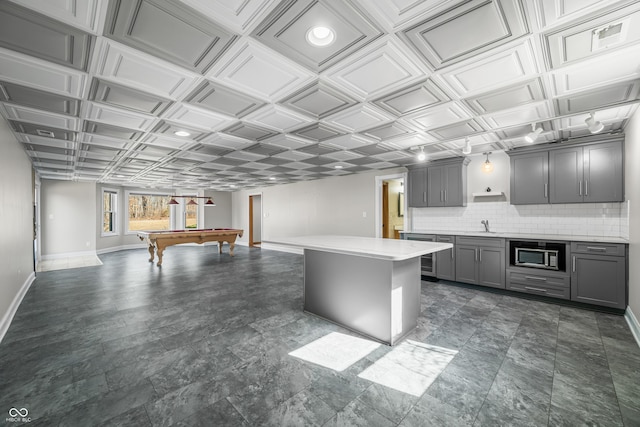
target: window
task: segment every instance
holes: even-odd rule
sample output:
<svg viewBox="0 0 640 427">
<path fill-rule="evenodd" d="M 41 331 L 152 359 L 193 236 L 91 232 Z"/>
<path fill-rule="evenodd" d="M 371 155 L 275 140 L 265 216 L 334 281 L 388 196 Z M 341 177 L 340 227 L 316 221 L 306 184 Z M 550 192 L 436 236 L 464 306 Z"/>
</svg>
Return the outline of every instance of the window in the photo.
<svg viewBox="0 0 640 427">
<path fill-rule="evenodd" d="M 117 199 L 118 193 L 114 190 L 103 189 L 102 200 L 102 214 L 103 222 L 101 235 L 105 236 L 117 234 L 116 219 L 117 221 Z"/>
<path fill-rule="evenodd" d="M 184 228 L 187 229 L 192 228 L 194 229 L 198 227 L 198 204 L 189 204 L 185 198 L 184 215 Z"/>
<path fill-rule="evenodd" d="M 136 193 L 128 193 L 128 231 L 153 230 L 170 230 L 170 211 L 169 198 L 165 195 L 160 195 Z"/>
</svg>

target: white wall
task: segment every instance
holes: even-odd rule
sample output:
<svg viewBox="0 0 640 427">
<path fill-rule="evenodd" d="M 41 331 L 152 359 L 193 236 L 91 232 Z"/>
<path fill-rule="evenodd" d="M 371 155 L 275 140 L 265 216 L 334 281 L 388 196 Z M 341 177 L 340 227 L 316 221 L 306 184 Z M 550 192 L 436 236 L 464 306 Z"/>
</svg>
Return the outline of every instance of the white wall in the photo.
<svg viewBox="0 0 640 427">
<path fill-rule="evenodd" d="M 481 167 L 486 160 L 486 156 L 480 154 L 476 154 L 468 156 L 471 160 L 467 167 L 467 203 L 487 201 L 509 200 L 510 194 L 510 159 L 506 152 L 493 152 L 489 157 L 490 162 L 494 165 L 494 170 L 490 173 L 486 173 L 482 172 Z M 487 186 L 493 191 L 506 193 L 503 198 L 474 199 L 473 193 L 477 193 L 486 192 Z"/>
<path fill-rule="evenodd" d="M 232 227 L 232 193 L 228 192 L 205 191 L 204 195 L 208 197 L 212 197 L 216 205 L 213 207 L 204 207 L 204 223 L 203 228 L 228 228 Z"/>
<path fill-rule="evenodd" d="M 640 163 L 640 109 L 638 109 L 630 120 L 625 128 L 625 191 L 629 209 L 629 257 L 630 261 L 629 270 L 629 306 L 636 319 L 640 320 L 640 263 L 637 261 L 640 260 L 640 167 L 638 166 Z"/>
<path fill-rule="evenodd" d="M 33 183 L 31 163 L 22 146 L 15 138 L 9 129 L 6 121 L 0 119 L 0 341 L 5 334 L 18 306 L 34 277 L 33 258 Z"/>
<path fill-rule="evenodd" d="M 263 222 L 262 235 L 263 242 L 274 238 L 301 235 L 336 234 L 375 237 L 375 193 L 376 189 L 375 176 L 381 176 L 404 171 L 404 169 L 393 170 L 376 171 L 276 186 L 259 189 L 238 191 L 233 193 L 233 227 L 246 230 L 244 236 L 238 241 L 242 244 L 248 244 L 248 225 L 249 195 L 262 193 Z"/>
<path fill-rule="evenodd" d="M 96 208 L 96 184 L 89 182 L 80 182 L 49 180 L 42 179 L 41 184 L 41 243 L 43 259 L 77 255 L 85 253 L 96 253 L 96 219 L 98 210 Z"/>
</svg>

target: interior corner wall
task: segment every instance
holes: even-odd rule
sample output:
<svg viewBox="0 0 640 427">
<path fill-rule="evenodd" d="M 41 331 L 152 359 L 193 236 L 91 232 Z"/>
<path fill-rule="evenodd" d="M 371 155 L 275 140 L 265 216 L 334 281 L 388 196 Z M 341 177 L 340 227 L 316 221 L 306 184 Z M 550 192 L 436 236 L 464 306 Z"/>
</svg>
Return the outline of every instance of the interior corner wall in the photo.
<svg viewBox="0 0 640 427">
<path fill-rule="evenodd" d="M 629 226 L 629 307 L 637 319 L 640 319 L 640 264 L 636 261 L 640 259 L 640 169 L 638 166 L 640 163 L 640 108 L 638 108 L 625 127 L 625 195 L 629 212 L 628 216 Z"/>
<path fill-rule="evenodd" d="M 205 206 L 204 209 L 204 223 L 203 228 L 228 228 L 232 227 L 232 193 L 230 192 L 205 191 L 203 196 L 211 197 L 216 206 L 209 207 Z"/>
<path fill-rule="evenodd" d="M 81 182 L 50 180 L 42 179 L 41 184 L 41 248 L 42 258 L 46 259 L 92 253 L 96 252 L 96 184 L 92 182 Z"/>
<path fill-rule="evenodd" d="M 34 272 L 33 217 L 34 206 L 33 187 L 33 176 L 31 163 L 21 144 L 17 141 L 7 124 L 5 120 L 0 119 L 0 302 L 0 340 L 2 339 L 4 328 L 8 326 L 14 311 L 21 300 L 21 292 L 25 292 L 33 277 Z"/>
<path fill-rule="evenodd" d="M 371 237 L 375 237 L 375 208 L 376 176 L 383 176 L 405 170 L 401 169 L 376 171 L 321 179 L 234 192 L 232 196 L 233 214 L 232 227 L 244 229 L 245 233 L 238 242 L 247 246 L 249 237 L 249 195 L 261 194 L 263 219 L 262 226 L 262 242 L 275 238 L 304 235 L 332 234 Z"/>
</svg>

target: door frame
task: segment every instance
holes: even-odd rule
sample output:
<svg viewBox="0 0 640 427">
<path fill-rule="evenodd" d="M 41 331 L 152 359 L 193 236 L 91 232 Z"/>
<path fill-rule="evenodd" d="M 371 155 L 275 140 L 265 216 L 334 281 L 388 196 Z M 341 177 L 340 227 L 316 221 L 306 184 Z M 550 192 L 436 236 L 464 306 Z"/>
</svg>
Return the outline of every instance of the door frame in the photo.
<svg viewBox="0 0 640 427">
<path fill-rule="evenodd" d="M 375 207 L 375 237 L 379 238 L 382 237 L 382 218 L 383 214 L 382 195 L 383 181 L 393 180 L 394 179 L 402 179 L 406 189 L 407 177 L 407 172 L 396 173 L 396 174 L 380 176 L 375 176 L 375 195 L 374 199 Z M 407 209 L 407 196 L 404 199 L 404 210 L 405 214 L 404 218 L 404 230 L 411 230 L 410 216 Z"/>
<path fill-rule="evenodd" d="M 262 243 L 260 242 L 255 242 L 253 237 L 254 230 L 253 223 L 254 223 L 253 219 L 255 214 L 253 210 L 253 199 L 255 196 L 259 196 L 261 201 L 260 218 L 260 229 L 263 234 L 263 217 L 262 213 L 264 209 L 264 200 L 262 192 L 256 193 L 248 193 L 248 212 L 249 217 L 248 220 L 248 231 L 249 229 L 248 238 L 248 247 L 260 247 L 255 245 L 257 243 Z"/>
</svg>

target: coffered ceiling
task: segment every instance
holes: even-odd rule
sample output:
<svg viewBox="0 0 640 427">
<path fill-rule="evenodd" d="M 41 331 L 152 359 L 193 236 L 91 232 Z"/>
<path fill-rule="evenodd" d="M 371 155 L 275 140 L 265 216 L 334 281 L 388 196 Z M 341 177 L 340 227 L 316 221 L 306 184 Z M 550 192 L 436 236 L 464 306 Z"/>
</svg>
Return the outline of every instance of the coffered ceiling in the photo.
<svg viewBox="0 0 640 427">
<path fill-rule="evenodd" d="M 591 111 L 605 126 L 604 132 L 620 132 L 640 101 L 640 2 L 627 0 L 248 0 L 71 0 L 65 1 L 15 0 L 0 2 L 0 113 L 23 145 L 41 178 L 98 182 L 137 187 L 173 187 L 229 191 L 416 164 L 416 150 L 421 146 L 431 159 L 460 156 L 467 137 L 474 153 L 520 147 L 534 124 L 544 129 L 535 143 L 562 141 L 590 134 L 585 121 Z M 317 25 L 331 28 L 336 36 L 331 44 L 319 48 L 308 43 L 308 31 Z"/>
</svg>

